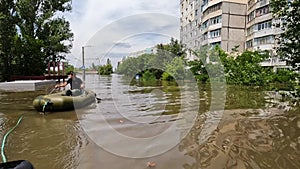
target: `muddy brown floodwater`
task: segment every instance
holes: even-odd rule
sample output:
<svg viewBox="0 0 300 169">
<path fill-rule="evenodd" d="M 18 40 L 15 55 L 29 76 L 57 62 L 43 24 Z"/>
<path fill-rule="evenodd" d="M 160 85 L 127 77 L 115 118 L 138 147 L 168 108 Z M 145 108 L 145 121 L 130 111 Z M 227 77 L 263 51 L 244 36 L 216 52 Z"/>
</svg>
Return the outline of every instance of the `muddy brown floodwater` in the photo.
<svg viewBox="0 0 300 169">
<path fill-rule="evenodd" d="M 300 104 L 294 101 L 284 100 L 277 93 L 266 91 L 259 87 L 226 86 L 225 99 L 216 98 L 212 93 L 210 85 L 202 85 L 196 90 L 184 90 L 176 83 L 165 83 L 157 82 L 145 84 L 138 81 L 126 79 L 120 75 L 100 76 L 91 74 L 86 76 L 87 86 L 95 92 L 101 101 L 83 109 L 72 111 L 50 113 L 43 115 L 35 111 L 32 106 L 32 99 L 38 95 L 47 93 L 50 89 L 37 92 L 0 92 L 0 129 L 1 141 L 8 130 L 12 128 L 22 115 L 23 119 L 19 125 L 8 137 L 5 146 L 5 154 L 8 161 L 26 159 L 33 163 L 36 169 L 85 169 L 92 168 L 115 169 L 137 169 L 150 168 L 149 164 L 156 164 L 151 168 L 160 169 L 219 169 L 228 168 L 245 169 L 252 168 L 293 169 L 300 168 Z M 224 110 L 213 107 L 223 100 L 225 104 Z M 199 98 L 193 97 L 196 93 Z"/>
</svg>

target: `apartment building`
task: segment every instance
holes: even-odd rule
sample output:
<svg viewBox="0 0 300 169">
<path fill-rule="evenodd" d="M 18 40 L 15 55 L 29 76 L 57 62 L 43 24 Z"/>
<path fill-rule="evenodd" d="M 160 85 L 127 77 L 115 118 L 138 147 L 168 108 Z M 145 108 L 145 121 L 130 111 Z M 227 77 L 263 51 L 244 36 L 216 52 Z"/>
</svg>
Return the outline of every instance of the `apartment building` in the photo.
<svg viewBox="0 0 300 169">
<path fill-rule="evenodd" d="M 269 50 L 273 56 L 276 56 L 274 48 L 276 44 L 275 36 L 281 33 L 280 29 L 273 26 L 278 21 L 272 17 L 272 15 L 269 4 L 269 0 L 180 0 L 181 10 L 181 27 L 180 34 L 181 42 L 187 45 L 188 48 L 195 50 L 203 46 L 209 45 L 211 46 L 218 45 L 225 51 L 230 52 L 235 46 L 239 46 L 238 51 L 251 50 Z M 275 57 L 271 57 L 271 58 L 262 64 L 266 66 L 279 65 L 284 65 L 286 64 Z"/>
<path fill-rule="evenodd" d="M 200 31 L 201 21 L 201 13 L 200 4 L 201 0 L 181 0 L 181 16 L 180 20 L 181 24 L 180 31 L 180 38 L 182 42 L 192 49 L 197 49 L 201 46 L 201 42 L 200 40 L 202 35 Z"/>
<path fill-rule="evenodd" d="M 229 52 L 233 48 L 236 46 L 240 46 L 237 48 L 242 51 L 245 49 L 245 31 L 247 8 L 247 0 L 181 0 L 181 41 L 185 44 L 190 48 L 195 50 L 203 46 L 210 45 L 219 45 L 224 50 Z"/>
<path fill-rule="evenodd" d="M 279 21 L 273 18 L 269 4 L 269 0 L 248 0 L 247 5 L 246 29 L 246 36 L 245 49 L 250 50 L 268 50 L 272 56 L 267 60 L 261 63 L 264 66 L 284 66 L 287 64 L 276 57 L 275 48 L 277 43 L 275 37 L 281 33 L 283 33 L 281 29 L 274 26 Z"/>
</svg>

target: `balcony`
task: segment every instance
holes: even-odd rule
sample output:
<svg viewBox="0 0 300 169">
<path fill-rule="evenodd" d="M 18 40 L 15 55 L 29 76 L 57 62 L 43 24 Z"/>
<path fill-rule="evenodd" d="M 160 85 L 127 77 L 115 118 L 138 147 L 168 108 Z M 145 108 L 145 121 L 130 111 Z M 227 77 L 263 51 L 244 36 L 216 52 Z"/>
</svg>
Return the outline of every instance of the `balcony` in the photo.
<svg viewBox="0 0 300 169">
<path fill-rule="evenodd" d="M 279 67 L 283 66 L 286 66 L 286 62 L 279 59 L 280 58 L 274 57 L 272 58 L 270 58 L 260 63 L 261 66 L 268 67 L 281 66 Z"/>
<path fill-rule="evenodd" d="M 212 44 L 211 43 L 221 42 L 221 36 L 217 37 L 211 38 L 208 39 L 208 43 Z"/>
<path fill-rule="evenodd" d="M 272 18 L 272 13 L 268 13 L 268 14 L 261 15 L 257 15 L 255 18 L 255 22 L 257 23 L 272 19 L 273 17 Z"/>
<path fill-rule="evenodd" d="M 255 38 L 271 35 L 275 35 L 277 31 L 276 29 L 270 29 L 272 28 L 268 29 L 264 29 L 259 31 L 254 31 L 253 36 L 254 34 L 254 38 Z"/>
<path fill-rule="evenodd" d="M 256 5 L 255 0 L 249 0 L 248 3 L 247 7 L 248 5 L 248 10 L 252 9 L 255 5 L 255 3 Z"/>
<path fill-rule="evenodd" d="M 222 28 L 222 23 L 216 23 L 218 24 L 210 25 L 208 28 L 208 30 L 213 30 L 217 29 Z"/>
<path fill-rule="evenodd" d="M 201 7 L 201 11 L 204 12 L 206 9 L 207 11 L 208 6 L 208 2 L 207 4 L 205 4 Z"/>
<path fill-rule="evenodd" d="M 201 44 L 203 46 L 208 44 L 208 39 L 206 39 L 202 41 Z"/>
<path fill-rule="evenodd" d="M 202 34 L 203 33 L 206 33 L 208 31 L 208 27 L 201 29 Z"/>
<path fill-rule="evenodd" d="M 256 50 L 272 50 L 274 46 L 274 43 L 259 44 L 254 43 L 253 45 L 253 49 Z"/>
<path fill-rule="evenodd" d="M 209 1 L 208 2 L 208 7 L 210 7 L 217 4 L 222 2 L 224 0 L 211 0 Z"/>
<path fill-rule="evenodd" d="M 263 0 L 259 2 L 258 2 L 256 6 L 258 8 L 266 5 L 269 4 L 269 0 Z"/>
<path fill-rule="evenodd" d="M 203 20 L 201 21 L 205 21 L 211 18 L 218 16 L 222 14 L 222 9 L 219 9 L 219 10 L 212 12 L 204 16 L 204 14 L 201 19 Z"/>
</svg>

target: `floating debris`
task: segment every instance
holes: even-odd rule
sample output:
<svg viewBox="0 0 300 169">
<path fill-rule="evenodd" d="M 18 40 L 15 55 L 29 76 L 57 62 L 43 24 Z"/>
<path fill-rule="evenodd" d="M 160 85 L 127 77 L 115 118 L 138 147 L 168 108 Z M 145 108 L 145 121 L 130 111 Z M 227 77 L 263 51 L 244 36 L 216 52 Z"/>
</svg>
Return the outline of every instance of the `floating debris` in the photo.
<svg viewBox="0 0 300 169">
<path fill-rule="evenodd" d="M 147 167 L 155 167 L 156 165 L 156 163 L 152 162 L 147 162 Z"/>
</svg>

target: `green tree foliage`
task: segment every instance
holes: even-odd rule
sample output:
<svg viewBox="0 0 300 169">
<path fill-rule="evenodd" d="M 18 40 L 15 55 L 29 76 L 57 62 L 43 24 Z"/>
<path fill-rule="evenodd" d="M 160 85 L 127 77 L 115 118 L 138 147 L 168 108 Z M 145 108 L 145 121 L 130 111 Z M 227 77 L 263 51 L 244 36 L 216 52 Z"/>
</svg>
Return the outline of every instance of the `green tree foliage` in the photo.
<svg viewBox="0 0 300 169">
<path fill-rule="evenodd" d="M 67 63 L 64 63 L 65 74 L 66 73 L 68 73 L 72 71 L 75 72 L 75 67 L 72 65 L 66 62 Z"/>
<path fill-rule="evenodd" d="M 205 82 L 209 79 L 207 71 L 203 62 L 204 61 L 202 61 L 198 59 L 194 60 L 188 62 L 190 69 L 190 70 L 194 75 L 197 80 L 201 82 Z"/>
<path fill-rule="evenodd" d="M 179 80 L 184 80 L 186 76 L 186 65 L 184 60 L 180 57 L 175 57 L 171 62 L 171 63 L 166 66 L 166 71 L 163 73 L 162 78 L 164 80 L 170 80 L 174 79 Z"/>
<path fill-rule="evenodd" d="M 113 68 L 111 64 L 107 64 L 109 65 L 103 65 L 99 66 L 98 70 L 98 74 L 103 75 L 109 75 L 113 73 Z"/>
<path fill-rule="evenodd" d="M 0 35 L 0 43 L 1 63 L 5 69 L 2 72 L 4 80 L 9 80 L 10 73 L 22 75 L 41 75 L 45 70 L 48 61 L 57 61 L 62 59 L 65 57 L 64 53 L 68 53 L 72 46 L 71 42 L 73 39 L 73 33 L 71 33 L 69 22 L 60 14 L 71 10 L 71 0 L 58 0 L 54 1 L 50 0 L 9 0 L 7 1 L 0 1 L 1 14 L 0 24 L 1 28 Z"/>
<path fill-rule="evenodd" d="M 233 84 L 255 85 L 262 85 L 266 84 L 270 82 L 270 77 L 272 77 L 272 70 L 269 68 L 265 68 L 260 65 L 260 63 L 268 57 L 268 54 L 264 53 L 260 53 L 257 51 L 254 52 L 250 51 L 246 51 L 241 54 L 236 57 L 237 58 L 231 57 L 227 57 L 227 64 L 225 65 L 226 69 L 226 74 L 227 82 Z"/>
<path fill-rule="evenodd" d="M 217 47 L 213 49 L 203 48 L 195 53 L 198 59 L 188 62 L 191 71 L 195 76 L 198 81 L 206 82 L 210 80 L 215 80 L 219 81 L 225 79 L 222 79 L 222 74 L 225 76 L 227 84 L 252 85 L 265 85 L 273 83 L 289 83 L 288 85 L 292 84 L 296 80 L 296 75 L 293 71 L 289 70 L 279 70 L 275 73 L 270 67 L 263 67 L 259 64 L 270 56 L 269 55 L 268 52 L 258 51 L 246 51 L 240 54 L 225 53 L 221 48 Z M 220 69 L 220 67 L 224 67 L 224 69 Z"/>
<path fill-rule="evenodd" d="M 9 80 L 12 69 L 13 71 L 12 67 L 14 56 L 15 48 L 16 30 L 15 25 L 17 21 L 15 5 L 13 0 L 1 0 L 0 3 L 0 65 L 1 69 L 2 79 L 7 80 Z"/>
<path fill-rule="evenodd" d="M 159 52 L 168 52 L 174 55 L 174 56 L 183 57 L 186 55 L 186 50 L 183 44 L 178 42 L 178 40 L 173 38 L 172 37 L 169 44 L 162 45 L 164 44 L 159 44 L 156 46 Z"/>
<path fill-rule="evenodd" d="M 300 0 L 271 0 L 270 3 L 272 10 L 273 15 L 282 21 L 275 25 L 279 27 L 283 30 L 283 33 L 278 36 L 279 43 L 279 47 L 277 49 L 277 53 L 284 59 L 294 67 L 297 67 L 297 64 L 300 64 L 300 45 L 299 41 L 300 37 Z M 300 66 L 298 66 L 298 70 L 300 70 Z"/>
<path fill-rule="evenodd" d="M 109 75 L 113 73 L 113 68 L 111 64 L 111 62 L 108 58 L 107 61 L 108 62 L 104 65 L 99 66 L 98 70 L 98 74 L 103 75 Z"/>
<path fill-rule="evenodd" d="M 212 49 L 208 47 L 203 47 L 202 49 L 194 52 L 194 54 L 196 57 L 196 59 L 188 62 L 191 71 L 195 76 L 195 77 L 198 81 L 205 82 L 208 80 L 215 80 L 213 81 L 225 80 L 224 77 L 224 70 L 223 65 L 220 58 L 221 56 L 222 58 L 225 53 L 219 47 L 213 48 Z"/>
<path fill-rule="evenodd" d="M 167 69 L 172 69 L 170 65 L 168 68 L 168 65 L 172 63 L 174 58 L 180 57 L 184 57 L 185 53 L 185 50 L 182 44 L 172 38 L 169 44 L 159 44 L 155 47 L 157 48 L 157 53 L 153 54 L 144 54 L 135 58 L 136 57 L 130 57 L 122 61 L 123 62 L 118 65 L 116 72 L 120 74 L 125 74 L 126 76 L 135 77 L 136 73 L 142 75 L 142 77 L 146 76 L 152 77 L 156 77 L 154 78 L 158 79 L 162 78 L 163 74 L 166 70 Z M 149 73 L 154 75 L 150 76 Z M 146 73 L 145 75 L 143 74 Z"/>
<path fill-rule="evenodd" d="M 122 61 L 123 62 L 119 64 L 117 68 L 116 73 L 121 74 L 123 74 L 127 76 L 133 77 L 138 73 L 142 71 L 143 67 L 145 67 L 145 64 L 151 56 L 147 55 L 143 55 L 136 58 L 132 57 L 130 57 Z M 141 67 L 142 67 L 142 69 L 138 68 Z M 146 61 L 143 61 L 144 60 Z"/>
<path fill-rule="evenodd" d="M 281 69 L 277 71 L 274 77 L 274 82 L 285 83 L 290 82 L 294 82 L 296 80 L 297 74 L 295 72 L 285 69 Z"/>
<path fill-rule="evenodd" d="M 147 71 L 144 71 L 142 76 L 142 80 L 146 82 L 151 82 L 156 80 L 156 77 L 154 73 L 150 70 L 145 70 Z"/>
</svg>

